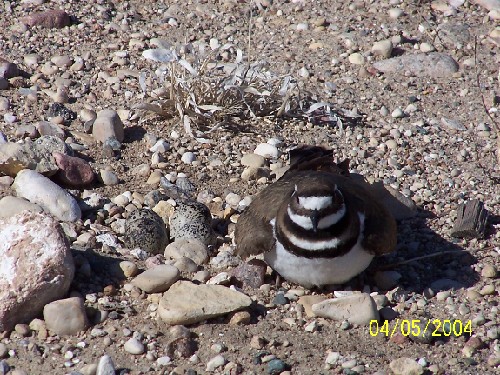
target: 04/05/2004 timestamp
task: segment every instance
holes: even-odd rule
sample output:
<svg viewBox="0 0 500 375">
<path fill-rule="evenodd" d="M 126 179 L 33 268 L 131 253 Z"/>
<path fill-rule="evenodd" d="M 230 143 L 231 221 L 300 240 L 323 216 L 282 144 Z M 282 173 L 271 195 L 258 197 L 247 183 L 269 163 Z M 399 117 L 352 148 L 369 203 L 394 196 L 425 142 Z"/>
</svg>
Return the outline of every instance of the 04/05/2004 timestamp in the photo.
<svg viewBox="0 0 500 375">
<path fill-rule="evenodd" d="M 465 334 L 470 335 L 472 334 L 472 324 L 471 320 L 464 321 L 457 319 L 447 319 L 443 320 L 439 319 L 428 320 L 412 319 L 399 319 L 399 318 L 392 322 L 386 321 L 379 323 L 378 320 L 371 320 L 369 328 L 370 335 L 373 336 L 383 335 L 387 337 L 392 337 L 399 332 L 404 336 L 423 337 L 427 335 L 430 335 L 434 337 L 446 337 L 453 336 L 458 337 Z"/>
</svg>

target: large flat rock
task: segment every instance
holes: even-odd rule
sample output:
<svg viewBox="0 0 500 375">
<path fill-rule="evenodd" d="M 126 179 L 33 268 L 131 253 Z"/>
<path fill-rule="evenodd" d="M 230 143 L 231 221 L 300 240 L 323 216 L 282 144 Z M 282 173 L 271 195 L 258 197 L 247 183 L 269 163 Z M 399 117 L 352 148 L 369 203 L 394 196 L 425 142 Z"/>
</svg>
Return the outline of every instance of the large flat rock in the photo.
<svg viewBox="0 0 500 375">
<path fill-rule="evenodd" d="M 374 63 L 373 67 L 378 70 L 385 73 L 393 73 L 402 75 L 408 73 L 414 76 L 421 77 L 429 77 L 440 78 L 452 76 L 459 68 L 458 63 L 450 56 L 444 53 L 436 52 L 431 53 L 421 53 L 401 56 L 383 60 Z"/>
<path fill-rule="evenodd" d="M 172 325 L 185 324 L 191 324 L 226 314 L 249 306 L 252 302 L 251 298 L 242 293 L 220 285 L 207 285 L 203 284 L 199 285 L 186 281 L 178 281 L 170 287 L 168 291 L 164 293 L 160 301 L 158 311 L 161 318 L 167 323 Z"/>
</svg>

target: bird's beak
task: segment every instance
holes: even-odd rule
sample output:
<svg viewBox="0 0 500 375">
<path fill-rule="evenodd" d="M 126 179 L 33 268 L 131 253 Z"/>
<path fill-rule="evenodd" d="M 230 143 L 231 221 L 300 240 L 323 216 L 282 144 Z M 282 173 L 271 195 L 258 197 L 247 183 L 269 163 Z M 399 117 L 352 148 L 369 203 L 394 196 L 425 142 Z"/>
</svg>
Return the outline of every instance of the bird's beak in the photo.
<svg viewBox="0 0 500 375">
<path fill-rule="evenodd" d="M 312 228 L 314 233 L 317 233 L 318 228 L 317 228 L 319 220 L 319 211 L 317 210 L 313 210 L 311 214 L 310 213 L 310 217 L 312 224 L 313 228 Z"/>
</svg>

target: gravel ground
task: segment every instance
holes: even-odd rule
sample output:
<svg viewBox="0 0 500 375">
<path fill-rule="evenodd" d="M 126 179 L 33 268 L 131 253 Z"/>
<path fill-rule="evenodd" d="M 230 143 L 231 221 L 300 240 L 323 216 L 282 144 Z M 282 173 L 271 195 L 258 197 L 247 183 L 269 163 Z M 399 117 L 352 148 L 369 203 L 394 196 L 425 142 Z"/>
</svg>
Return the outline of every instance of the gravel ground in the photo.
<svg viewBox="0 0 500 375">
<path fill-rule="evenodd" d="M 146 194 L 158 187 L 159 175 L 174 179 L 183 172 L 200 193 L 211 192 L 224 211 L 223 203 L 254 195 L 274 178 L 243 180 L 241 157 L 267 141 L 276 145 L 280 156 L 266 160 L 274 170 L 287 163 L 287 150 L 302 143 L 330 146 L 339 159 L 351 158 L 351 168 L 371 181 L 380 180 L 410 197 L 418 206 L 418 214 L 399 223 L 397 252 L 375 262 L 365 274 L 338 290 L 361 290 L 378 293 L 390 329 L 403 320 L 425 319 L 472 321 L 471 334 L 413 341 L 398 333 L 389 339 L 383 332 L 372 338 L 368 327 L 307 316 L 296 297 L 304 294 L 332 296 L 332 290 L 306 291 L 285 282 L 277 286 L 268 269 L 264 286 L 242 290 L 256 302 L 249 310 L 250 320 L 237 325 L 226 316 L 189 326 L 191 337 L 186 345 L 172 344 L 180 334 L 158 318 L 158 296 L 130 287 L 129 280 L 118 280 L 108 273 L 107 260 L 118 257 L 132 261 L 142 269 L 148 263 L 98 243 L 91 252 L 74 246 L 74 255 L 86 258 L 91 266 L 90 274 L 78 269 L 71 291 L 83 295 L 87 307 L 112 315 L 73 337 L 44 336 L 28 329 L 0 333 L 0 356 L 14 374 L 40 374 L 93 373 L 101 355 L 109 354 L 120 373 L 256 373 L 337 374 L 378 373 L 498 374 L 500 355 L 498 315 L 500 254 L 500 169 L 496 154 L 499 99 L 498 9 L 491 11 L 470 1 L 431 2 L 415 1 L 259 1 L 213 0 L 177 2 L 129 1 L 35 1 L 4 2 L 0 17 L 0 57 L 16 64 L 25 73 L 10 80 L 10 87 L 0 91 L 0 130 L 9 142 L 38 137 L 32 125 L 49 117 L 48 109 L 57 100 L 79 115 L 64 126 L 66 143 L 83 145 L 78 155 L 89 162 L 94 171 L 113 171 L 120 183 L 107 185 L 105 176 L 88 190 L 70 190 L 78 199 L 96 193 L 109 200 L 129 191 L 135 198 L 122 204 L 121 214 L 111 217 L 107 208 L 85 218 L 75 225 L 76 237 L 90 232 L 94 235 L 108 231 L 122 238 L 117 222 L 135 207 L 142 205 Z M 254 119 L 237 119 L 205 136 L 211 142 L 203 144 L 186 135 L 178 119 L 143 115 L 132 108 L 144 98 L 138 78 L 141 72 L 152 72 L 160 65 L 141 56 L 154 37 L 164 39 L 176 47 L 189 42 L 236 46 L 221 58 L 233 61 L 237 47 L 243 51 L 246 59 L 266 61 L 269 70 L 279 75 L 290 74 L 321 101 L 328 101 L 344 118 L 343 127 L 301 118 L 258 117 Z M 118 111 L 126 127 L 121 150 L 112 154 L 85 131 L 85 113 L 109 108 Z M 470 199 L 480 199 L 490 214 L 485 239 L 462 240 L 449 237 L 460 204 Z M 219 239 L 210 252 L 211 260 L 201 268 L 209 278 L 229 269 L 238 259 L 214 260 L 231 247 L 232 220 L 220 220 Z M 63 9 L 72 17 L 72 25 L 62 29 L 24 26 L 21 18 L 48 9 Z M 458 71 L 437 64 L 431 70 L 428 62 L 419 62 L 417 55 L 436 51 L 451 57 L 458 63 Z M 380 73 L 383 57 L 409 56 L 409 65 L 396 72 Z M 160 137 L 171 145 L 159 161 L 150 149 Z M 139 355 L 125 345 L 131 336 L 147 346 Z M 383 267 L 392 291 L 386 292 L 384 281 L 372 276 Z M 8 182 L 0 186 L 0 197 L 14 194 Z"/>
</svg>

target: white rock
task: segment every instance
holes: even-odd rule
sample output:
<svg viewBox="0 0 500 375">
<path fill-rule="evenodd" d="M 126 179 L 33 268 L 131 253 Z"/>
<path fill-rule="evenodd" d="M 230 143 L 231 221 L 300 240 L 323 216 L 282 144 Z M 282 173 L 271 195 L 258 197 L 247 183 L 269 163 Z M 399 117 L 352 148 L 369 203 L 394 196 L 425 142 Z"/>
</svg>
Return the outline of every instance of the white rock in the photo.
<svg viewBox="0 0 500 375">
<path fill-rule="evenodd" d="M 420 50 L 425 53 L 435 51 L 435 50 L 434 46 L 429 43 L 428 43 L 425 42 L 420 44 Z"/>
<path fill-rule="evenodd" d="M 279 152 L 276 146 L 272 145 L 268 143 L 262 143 L 258 145 L 254 151 L 254 153 L 261 156 L 265 158 L 276 158 L 279 156 Z"/>
<path fill-rule="evenodd" d="M 163 356 L 158 358 L 157 357 L 156 363 L 161 366 L 166 366 L 170 364 L 171 364 L 171 358 L 168 356 Z"/>
<path fill-rule="evenodd" d="M 0 221 L 0 331 L 10 330 L 18 323 L 28 321 L 40 314 L 44 305 L 64 296 L 68 290 L 74 275 L 74 265 L 72 256 L 67 242 L 60 226 L 53 218 L 45 214 L 33 213 L 26 211 L 13 217 Z"/>
<path fill-rule="evenodd" d="M 144 353 L 145 352 L 145 348 L 144 344 L 140 342 L 140 341 L 133 337 L 132 337 L 125 342 L 124 346 L 123 346 L 125 351 L 131 354 L 135 355 L 139 355 Z"/>
<path fill-rule="evenodd" d="M 85 310 L 83 299 L 79 297 L 72 297 L 66 299 L 58 300 L 45 305 L 43 311 L 44 320 L 48 329 L 60 336 L 67 335 L 73 335 L 86 329 L 88 322 Z"/>
<path fill-rule="evenodd" d="M 250 306 L 252 302 L 251 298 L 240 292 L 218 285 L 207 285 L 203 284 L 197 285 L 187 281 L 178 281 L 165 292 L 159 302 L 158 311 L 159 316 L 168 324 L 174 325 L 181 324 L 191 324 L 222 315 Z"/>
<path fill-rule="evenodd" d="M 379 318 L 377 307 L 375 302 L 369 294 L 365 293 L 358 293 L 351 296 L 326 300 L 316 304 L 312 305 L 312 310 L 316 316 L 340 321 L 347 320 L 352 324 L 367 325 L 369 324 L 371 320 L 378 320 Z"/>
<path fill-rule="evenodd" d="M 19 172 L 16 177 L 12 186 L 16 192 L 18 196 L 22 197 L 41 206 L 45 211 L 50 213 L 58 219 L 62 221 L 75 221 L 81 218 L 81 210 L 75 199 L 65 190 L 60 187 L 49 179 L 35 171 L 26 169 Z"/>
<path fill-rule="evenodd" d="M 307 78 L 311 75 L 310 74 L 307 68 L 305 67 L 303 67 L 299 69 L 298 74 L 298 75 L 303 78 Z"/>
<path fill-rule="evenodd" d="M 395 19 L 399 18 L 400 17 L 404 14 L 404 11 L 402 9 L 398 8 L 391 8 L 389 11 L 389 17 Z"/>
<path fill-rule="evenodd" d="M 169 289 L 173 283 L 174 283 L 180 278 L 180 272 L 176 267 L 167 264 L 163 264 L 152 267 L 140 274 L 131 281 L 131 284 L 148 293 L 160 293 Z"/>
<path fill-rule="evenodd" d="M 209 256 L 207 246 L 199 240 L 192 238 L 182 238 L 177 240 L 176 240 L 168 245 L 165 250 L 164 255 L 165 259 L 170 259 L 177 260 L 185 257 L 190 259 L 198 265 L 205 264 L 208 260 Z"/>
<path fill-rule="evenodd" d="M 396 118 L 400 118 L 404 117 L 404 113 L 401 108 L 397 108 L 391 113 L 391 117 Z"/>
<path fill-rule="evenodd" d="M 304 31 L 309 29 L 309 25 L 306 23 L 298 23 L 296 29 L 299 31 Z"/>
<path fill-rule="evenodd" d="M 226 203 L 231 206 L 236 208 L 241 200 L 241 198 L 238 194 L 232 193 L 228 193 L 228 194 L 225 199 Z"/>
<path fill-rule="evenodd" d="M 226 359 L 220 354 L 215 357 L 214 357 L 207 362 L 206 371 L 211 372 L 215 371 L 218 368 L 226 364 Z"/>
<path fill-rule="evenodd" d="M 42 207 L 36 204 L 30 202 L 22 198 L 15 197 L 11 196 L 6 196 L 0 200 L 0 218 L 7 218 L 15 215 L 24 211 L 30 211 L 35 213 L 39 213 L 43 211 Z"/>
<path fill-rule="evenodd" d="M 255 168 L 259 168 L 264 166 L 265 164 L 265 159 L 263 156 L 255 154 L 256 153 L 248 153 L 244 155 L 243 155 L 241 159 L 241 164 L 248 167 Z"/>
<path fill-rule="evenodd" d="M 341 358 L 341 356 L 339 352 L 329 352 L 324 362 L 330 365 L 335 365 Z"/>
<path fill-rule="evenodd" d="M 189 151 L 182 154 L 181 161 L 186 164 L 192 164 L 195 160 L 196 162 L 196 155 L 192 152 Z"/>
<path fill-rule="evenodd" d="M 387 40 L 382 40 L 374 43 L 371 49 L 372 53 L 375 55 L 380 56 L 385 58 L 389 58 L 391 55 L 393 47 L 392 41 L 389 39 L 385 39 Z"/>
<path fill-rule="evenodd" d="M 424 373 L 424 368 L 411 358 L 399 358 L 391 361 L 389 366 L 392 371 L 395 375 L 419 375 Z"/>
<path fill-rule="evenodd" d="M 100 170 L 100 172 L 99 176 L 102 182 L 106 185 L 116 185 L 120 182 L 116 174 L 112 171 L 103 169 L 104 170 Z"/>
<path fill-rule="evenodd" d="M 110 356 L 108 355 L 104 355 L 99 359 L 99 363 L 98 363 L 96 375 L 115 375 L 116 371 L 115 366 Z"/>
<path fill-rule="evenodd" d="M 349 55 L 349 61 L 351 64 L 360 65 L 364 64 L 365 62 L 365 57 L 360 53 L 356 52 Z"/>
<path fill-rule="evenodd" d="M 226 272 L 221 272 L 207 281 L 207 284 L 214 285 L 227 285 L 229 284 L 231 280 L 231 276 Z"/>
<path fill-rule="evenodd" d="M 150 149 L 151 152 L 156 152 L 163 153 L 169 150 L 170 148 L 170 144 L 166 141 L 162 139 L 158 140 Z"/>
</svg>

